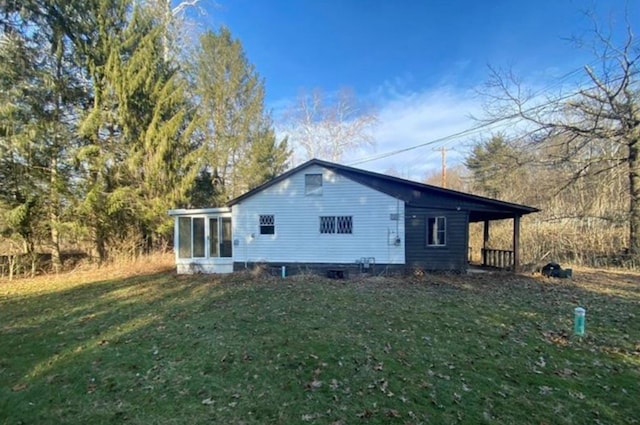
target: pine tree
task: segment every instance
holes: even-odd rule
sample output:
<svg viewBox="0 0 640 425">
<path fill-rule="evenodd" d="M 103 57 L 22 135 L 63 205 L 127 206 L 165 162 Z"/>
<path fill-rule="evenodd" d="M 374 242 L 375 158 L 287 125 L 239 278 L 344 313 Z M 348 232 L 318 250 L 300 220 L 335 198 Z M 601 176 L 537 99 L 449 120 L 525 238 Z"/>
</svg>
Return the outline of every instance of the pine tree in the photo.
<svg viewBox="0 0 640 425">
<path fill-rule="evenodd" d="M 196 134 L 199 138 L 203 158 L 201 179 L 208 174 L 215 189 L 209 191 L 214 197 L 207 202 L 208 206 L 223 204 L 230 199 L 282 172 L 286 166 L 289 153 L 286 140 L 277 141 L 268 115 L 264 112 L 264 84 L 246 57 L 240 41 L 232 38 L 230 31 L 224 27 L 218 32 L 208 31 L 200 37 L 200 48 L 195 58 L 192 71 L 193 97 L 198 100 L 197 108 L 198 122 Z"/>
<path fill-rule="evenodd" d="M 81 152 L 81 160 L 85 165 L 85 188 L 87 195 L 80 209 L 92 225 L 96 248 L 100 259 L 105 260 L 109 243 L 131 242 L 129 254 L 136 254 L 149 247 L 154 238 L 165 236 L 172 229 L 165 210 L 184 201 L 186 194 L 197 174 L 196 157 L 191 147 L 192 117 L 185 95 L 185 83 L 176 68 L 165 60 L 164 47 L 166 32 L 161 22 L 145 6 L 135 5 L 131 8 L 123 1 L 118 14 L 108 13 L 102 15 L 99 20 L 104 27 L 97 34 L 109 34 L 98 42 L 98 55 L 93 58 L 95 65 L 91 67 L 94 83 L 94 105 L 84 118 L 81 129 L 87 141 Z M 112 24 L 115 15 L 117 26 Z"/>
<path fill-rule="evenodd" d="M 12 229 L 21 229 L 27 252 L 32 255 L 36 244 L 50 247 L 55 268 L 60 266 L 59 230 L 63 224 L 61 217 L 68 194 L 72 146 L 74 142 L 72 124 L 75 107 L 83 96 L 78 90 L 77 69 L 73 63 L 73 48 L 64 17 L 54 14 L 48 15 L 46 11 L 57 6 L 55 1 L 26 1 L 19 10 L 13 2 L 3 3 L 2 40 L 0 47 L 2 59 L 2 102 L 6 107 L 2 112 L 2 120 L 5 124 L 2 140 L 3 157 L 8 163 L 2 180 L 11 187 L 9 198 L 4 197 L 5 207 L 11 211 L 9 223 L 19 218 L 20 225 L 13 225 Z M 73 16 L 73 9 L 69 6 L 68 15 Z M 29 228 L 27 239 L 25 232 Z"/>
</svg>

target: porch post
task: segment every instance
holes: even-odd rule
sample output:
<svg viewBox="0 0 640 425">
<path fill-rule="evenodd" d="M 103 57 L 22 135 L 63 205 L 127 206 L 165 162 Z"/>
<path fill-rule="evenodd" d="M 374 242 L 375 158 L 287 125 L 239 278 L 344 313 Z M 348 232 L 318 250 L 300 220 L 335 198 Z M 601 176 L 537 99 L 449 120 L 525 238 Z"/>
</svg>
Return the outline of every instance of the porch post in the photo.
<svg viewBox="0 0 640 425">
<path fill-rule="evenodd" d="M 518 272 L 520 264 L 519 246 L 520 228 L 520 215 L 516 214 L 514 215 L 513 230 L 513 269 L 514 273 Z"/>
<path fill-rule="evenodd" d="M 484 222 L 483 231 L 483 239 L 482 260 L 482 265 L 487 265 L 487 250 L 489 238 L 489 220 L 485 220 Z"/>
</svg>

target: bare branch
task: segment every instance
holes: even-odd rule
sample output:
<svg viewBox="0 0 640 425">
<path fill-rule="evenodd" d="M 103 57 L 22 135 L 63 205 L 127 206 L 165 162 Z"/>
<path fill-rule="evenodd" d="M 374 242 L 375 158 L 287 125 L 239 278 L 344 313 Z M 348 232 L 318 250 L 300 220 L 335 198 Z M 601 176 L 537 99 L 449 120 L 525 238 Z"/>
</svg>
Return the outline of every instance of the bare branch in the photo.
<svg viewBox="0 0 640 425">
<path fill-rule="evenodd" d="M 321 158 L 333 161 L 340 161 L 347 149 L 354 149 L 373 146 L 375 142 L 373 136 L 372 131 L 377 122 L 377 115 L 372 111 L 361 107 L 352 91 L 343 88 L 331 99 L 327 99 L 320 90 L 316 89 L 309 93 L 301 92 L 297 104 L 288 111 L 287 123 L 289 138 L 298 151 L 297 155 L 299 160 L 314 158 Z"/>
</svg>

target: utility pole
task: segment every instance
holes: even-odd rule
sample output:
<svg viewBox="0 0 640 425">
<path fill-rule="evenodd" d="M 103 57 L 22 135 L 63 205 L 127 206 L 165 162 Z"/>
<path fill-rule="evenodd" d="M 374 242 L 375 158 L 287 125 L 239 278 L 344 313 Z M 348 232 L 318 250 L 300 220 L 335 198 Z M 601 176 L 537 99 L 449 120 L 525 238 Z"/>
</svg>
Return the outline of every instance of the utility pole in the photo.
<svg viewBox="0 0 640 425">
<path fill-rule="evenodd" d="M 441 147 L 433 150 L 440 150 L 441 152 L 441 187 L 446 188 L 446 154 L 447 148 L 444 146 Z"/>
<path fill-rule="evenodd" d="M 446 189 L 446 149 L 443 145 L 441 148 L 442 162 L 442 167 L 441 186 Z"/>
</svg>

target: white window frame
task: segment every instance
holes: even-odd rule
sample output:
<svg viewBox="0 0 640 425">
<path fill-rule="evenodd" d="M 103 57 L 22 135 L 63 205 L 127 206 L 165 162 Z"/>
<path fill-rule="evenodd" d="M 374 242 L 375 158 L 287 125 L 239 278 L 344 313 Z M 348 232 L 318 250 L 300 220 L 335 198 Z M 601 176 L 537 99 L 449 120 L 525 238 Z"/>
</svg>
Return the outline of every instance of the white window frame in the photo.
<svg viewBox="0 0 640 425">
<path fill-rule="evenodd" d="M 178 235 L 178 258 L 185 259 L 193 258 L 194 259 L 200 259 L 207 258 L 208 224 L 206 217 L 200 216 L 189 216 L 185 217 L 179 217 L 178 220 L 179 223 L 188 219 L 189 225 L 188 244 L 189 252 L 189 256 L 184 256 L 182 252 L 181 253 L 183 238 L 184 237 L 180 223 L 178 226 L 179 230 Z M 196 220 L 202 220 L 202 232 L 201 237 L 196 238 L 194 222 Z M 196 245 L 196 239 L 202 244 L 202 255 L 195 256 L 194 253 Z"/>
<path fill-rule="evenodd" d="M 319 233 L 322 234 L 345 234 L 343 235 L 353 234 L 353 216 L 319 216 Z M 346 229 L 344 223 L 349 223 L 349 227 Z"/>
<path fill-rule="evenodd" d="M 426 218 L 426 239 L 428 247 L 442 247 L 447 245 L 447 235 L 446 216 L 432 216 Z"/>
<path fill-rule="evenodd" d="M 310 173 L 305 175 L 305 196 L 321 196 L 323 192 L 323 173 Z M 318 177 L 319 179 L 319 185 L 318 182 Z"/>
<path fill-rule="evenodd" d="M 259 235 L 275 235 L 275 215 L 271 214 L 260 214 L 259 217 Z M 271 232 L 267 231 L 271 228 Z"/>
<path fill-rule="evenodd" d="M 181 260 L 190 260 L 219 259 L 232 258 L 233 254 L 233 241 L 230 215 L 219 216 L 199 215 L 191 216 L 179 216 L 175 230 L 177 232 L 175 242 L 177 245 L 177 258 Z M 195 256 L 194 253 L 196 246 L 196 238 L 194 233 L 196 229 L 195 222 L 201 220 L 202 232 L 197 239 L 199 243 L 203 243 L 202 250 L 202 255 Z M 183 239 L 185 236 L 186 225 L 184 229 L 180 223 L 189 223 L 188 240 Z M 214 230 L 210 222 L 214 220 L 217 223 Z M 181 248 L 188 249 L 188 257 Z M 228 237 L 225 237 L 225 231 L 229 232 Z M 216 245 L 215 249 L 212 248 L 212 244 Z M 181 246 L 184 242 L 186 246 Z"/>
</svg>

